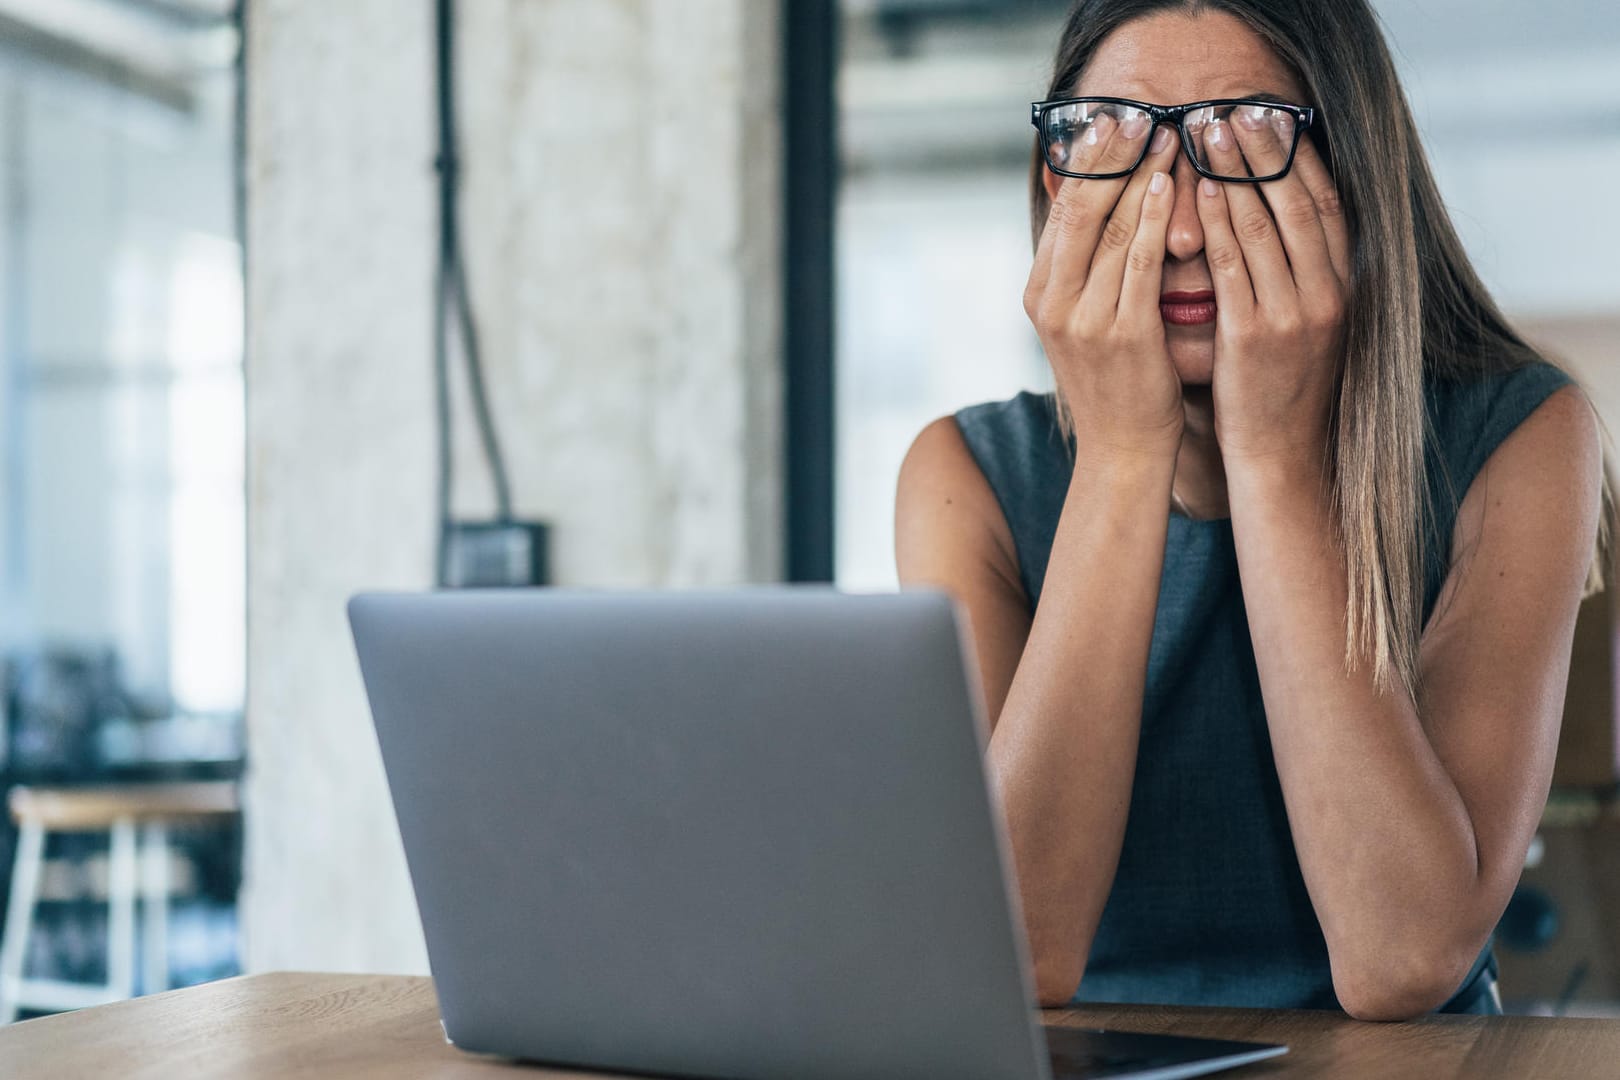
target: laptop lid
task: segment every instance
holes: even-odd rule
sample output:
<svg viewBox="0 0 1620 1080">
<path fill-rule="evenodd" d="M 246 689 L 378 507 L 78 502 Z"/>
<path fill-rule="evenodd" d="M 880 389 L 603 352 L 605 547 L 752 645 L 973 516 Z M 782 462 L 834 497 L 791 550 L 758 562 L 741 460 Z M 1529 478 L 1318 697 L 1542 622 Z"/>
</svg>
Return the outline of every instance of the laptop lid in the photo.
<svg viewBox="0 0 1620 1080">
<path fill-rule="evenodd" d="M 975 674 L 948 595 L 932 590 L 853 596 L 818 586 L 757 586 L 728 590 L 617 592 L 567 589 L 359 595 L 349 603 L 350 618 L 426 937 L 447 1036 L 462 1048 L 563 1064 L 698 1076 L 798 1077 L 860 1075 L 937 1080 L 1047 1080 L 1049 1067 L 1035 1012 L 997 805 L 989 796 Z"/>
</svg>

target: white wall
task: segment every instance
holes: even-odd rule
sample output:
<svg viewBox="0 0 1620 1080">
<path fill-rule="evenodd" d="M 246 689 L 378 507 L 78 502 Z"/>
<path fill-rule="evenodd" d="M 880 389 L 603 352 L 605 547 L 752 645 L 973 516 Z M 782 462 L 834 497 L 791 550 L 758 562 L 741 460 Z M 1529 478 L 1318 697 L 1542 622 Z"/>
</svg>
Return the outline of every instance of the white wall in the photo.
<svg viewBox="0 0 1620 1080">
<path fill-rule="evenodd" d="M 555 574 L 566 585 L 698 584 L 769 580 L 780 573 L 776 7 L 753 0 L 600 3 L 595 0 L 464 2 L 460 63 L 469 263 L 498 423 L 508 449 L 518 512 L 553 523 Z M 430 297 L 435 236 L 429 5 L 383 0 L 255 0 L 249 30 L 249 787 L 245 914 L 248 969 L 424 971 L 425 958 L 342 609 L 357 588 L 428 586 L 434 523 Z M 458 439 L 462 511 L 487 515 L 490 497 L 464 407 Z"/>
</svg>

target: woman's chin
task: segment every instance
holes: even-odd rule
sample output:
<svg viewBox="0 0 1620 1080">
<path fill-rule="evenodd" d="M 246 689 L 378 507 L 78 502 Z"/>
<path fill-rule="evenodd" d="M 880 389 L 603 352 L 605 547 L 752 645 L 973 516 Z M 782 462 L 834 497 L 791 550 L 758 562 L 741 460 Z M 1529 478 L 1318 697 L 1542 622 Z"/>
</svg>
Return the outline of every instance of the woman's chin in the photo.
<svg viewBox="0 0 1620 1080">
<path fill-rule="evenodd" d="M 1179 348 L 1178 343 L 1172 342 L 1169 349 L 1170 357 L 1182 384 L 1188 386 L 1210 385 L 1212 381 L 1213 369 L 1213 343 L 1186 343 Z"/>
</svg>

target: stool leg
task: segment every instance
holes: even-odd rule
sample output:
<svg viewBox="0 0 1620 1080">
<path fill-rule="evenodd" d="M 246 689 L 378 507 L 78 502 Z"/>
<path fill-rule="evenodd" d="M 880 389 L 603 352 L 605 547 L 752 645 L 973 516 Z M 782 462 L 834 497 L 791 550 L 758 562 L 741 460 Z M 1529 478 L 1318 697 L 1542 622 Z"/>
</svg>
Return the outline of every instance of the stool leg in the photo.
<svg viewBox="0 0 1620 1080">
<path fill-rule="evenodd" d="M 134 932 L 137 874 L 136 830 L 133 819 L 125 817 L 114 821 L 110 831 L 109 874 L 109 929 L 107 963 L 109 993 L 120 1000 L 134 995 Z"/>
<path fill-rule="evenodd" d="M 31 821 L 21 824 L 15 858 L 3 940 L 0 944 L 0 1024 L 10 1023 L 16 1018 L 26 955 L 37 903 L 39 882 L 43 861 L 45 829 L 38 821 Z"/>
<path fill-rule="evenodd" d="M 168 914 L 168 863 L 169 855 L 166 824 L 161 821 L 150 821 L 143 826 L 142 847 L 142 884 L 143 912 L 142 954 L 143 962 L 142 989 L 143 994 L 159 993 L 169 988 L 169 976 L 167 938 Z"/>
</svg>

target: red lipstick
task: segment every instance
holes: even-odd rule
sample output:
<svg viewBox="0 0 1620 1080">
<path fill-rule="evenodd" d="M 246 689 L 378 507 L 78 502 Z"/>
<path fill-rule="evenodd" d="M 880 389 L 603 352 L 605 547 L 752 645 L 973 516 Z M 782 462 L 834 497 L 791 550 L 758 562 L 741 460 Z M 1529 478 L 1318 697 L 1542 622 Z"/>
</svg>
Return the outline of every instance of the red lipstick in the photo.
<svg viewBox="0 0 1620 1080">
<path fill-rule="evenodd" d="M 1212 323 L 1216 316 L 1215 293 L 1211 290 L 1195 291 L 1173 291 L 1162 293 L 1160 302 L 1161 314 L 1165 322 L 1174 325 L 1188 326 Z"/>
</svg>

